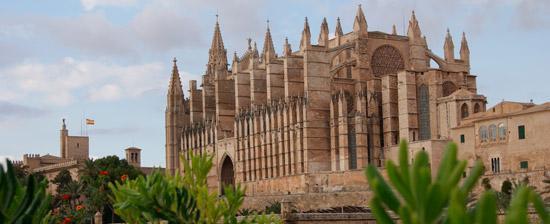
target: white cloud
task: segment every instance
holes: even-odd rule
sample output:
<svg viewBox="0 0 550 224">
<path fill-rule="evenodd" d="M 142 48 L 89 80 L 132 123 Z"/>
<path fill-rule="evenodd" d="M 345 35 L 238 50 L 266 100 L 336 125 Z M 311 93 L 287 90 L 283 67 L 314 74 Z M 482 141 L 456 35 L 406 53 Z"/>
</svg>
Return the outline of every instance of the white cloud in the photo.
<svg viewBox="0 0 550 224">
<path fill-rule="evenodd" d="M 29 97 L 37 98 L 56 105 L 67 105 L 78 99 L 97 101 L 109 101 L 132 97 L 138 97 L 149 91 L 163 89 L 168 81 L 169 67 L 165 64 L 156 62 L 152 63 L 123 65 L 100 61 L 78 60 L 69 57 L 62 60 L 48 64 L 42 63 L 25 62 L 0 70 L 0 90 L 0 99 L 14 101 Z M 11 93 L 19 93 L 15 96 Z"/>
<path fill-rule="evenodd" d="M 81 0 L 81 3 L 84 9 L 88 11 L 93 9 L 97 7 L 106 6 L 128 6 L 136 4 L 136 0 Z"/>
</svg>

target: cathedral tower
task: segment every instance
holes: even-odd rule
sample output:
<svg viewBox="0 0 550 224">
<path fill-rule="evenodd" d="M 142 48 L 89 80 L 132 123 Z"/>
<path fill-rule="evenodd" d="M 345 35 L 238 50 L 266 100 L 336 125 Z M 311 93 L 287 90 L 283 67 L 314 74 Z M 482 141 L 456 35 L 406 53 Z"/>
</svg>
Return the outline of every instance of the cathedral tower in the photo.
<svg viewBox="0 0 550 224">
<path fill-rule="evenodd" d="M 179 167 L 179 151 L 181 134 L 184 123 L 184 116 L 185 112 L 184 103 L 184 96 L 180 78 L 176 62 L 178 61 L 174 58 L 173 62 L 173 66 L 167 97 L 167 105 L 165 113 L 166 142 L 166 169 L 170 171 L 173 174 L 175 170 Z"/>
</svg>

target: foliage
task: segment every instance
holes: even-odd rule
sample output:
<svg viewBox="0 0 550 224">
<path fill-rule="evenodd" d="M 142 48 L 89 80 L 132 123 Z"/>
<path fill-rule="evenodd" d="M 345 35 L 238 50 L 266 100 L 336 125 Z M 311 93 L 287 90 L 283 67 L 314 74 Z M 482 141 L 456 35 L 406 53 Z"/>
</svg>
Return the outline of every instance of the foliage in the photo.
<svg viewBox="0 0 550 224">
<path fill-rule="evenodd" d="M 281 203 L 277 201 L 275 202 L 270 202 L 266 207 L 265 205 L 264 213 L 269 214 L 281 214 Z"/>
<path fill-rule="evenodd" d="M 43 223 L 42 219 L 49 216 L 49 205 L 51 198 L 46 192 L 47 182 L 45 181 L 38 182 L 32 173 L 27 175 L 24 185 L 20 183 L 16 176 L 12 163 L 8 159 L 7 164 L 7 168 L 5 171 L 3 166 L 0 166 L 0 223 L 15 223 L 20 224 L 25 223 Z"/>
<path fill-rule="evenodd" d="M 69 171 L 66 169 L 64 169 L 60 171 L 52 181 L 52 183 L 57 185 L 57 187 L 56 191 L 58 195 L 63 193 L 63 192 L 67 185 L 68 185 L 74 182 Z"/>
<path fill-rule="evenodd" d="M 190 162 L 182 159 L 182 166 L 185 171 L 183 177 L 178 174 L 173 176 L 160 174 L 158 171 L 148 176 L 108 185 L 113 193 L 113 197 L 115 212 L 121 216 L 127 223 L 143 223 L 148 222 L 157 223 L 163 220 L 173 223 L 246 223 L 250 222 L 259 223 L 268 223 L 277 222 L 273 216 L 256 216 L 242 220 L 237 220 L 237 212 L 244 199 L 244 192 L 240 186 L 224 188 L 224 197 L 219 197 L 216 193 L 208 191 L 207 176 L 213 165 L 211 156 L 191 156 Z"/>
<path fill-rule="evenodd" d="M 12 163 L 12 164 L 14 171 L 15 174 L 17 178 L 20 183 L 25 183 L 26 179 L 30 174 L 28 166 L 26 166 L 21 163 Z M 45 180 L 48 181 L 42 173 L 33 173 L 34 178 L 39 182 L 41 182 Z"/>
<path fill-rule="evenodd" d="M 54 201 L 53 217 L 52 218 L 56 223 L 67 222 L 69 218 L 70 223 L 83 223 L 90 222 L 97 211 L 106 214 L 112 213 L 112 203 L 109 199 L 112 194 L 107 184 L 123 179 L 132 179 L 143 175 L 141 171 L 130 165 L 125 159 L 120 159 L 116 156 L 109 156 L 95 160 L 89 160 L 84 163 L 84 167 L 80 172 L 80 180 L 76 181 L 71 179 L 70 172 L 66 170 L 62 171 L 54 178 L 53 182 L 58 184 L 57 192 L 57 196 Z M 110 220 L 111 222 L 116 220 Z"/>
<path fill-rule="evenodd" d="M 395 223 L 386 209 L 390 210 L 397 214 L 403 223 L 425 224 L 434 223 L 482 223 L 491 224 L 497 222 L 497 216 L 496 195 L 494 191 L 487 191 L 482 194 L 476 206 L 469 210 L 466 204 L 468 196 L 475 184 L 482 174 L 484 169 L 481 162 L 476 162 L 469 175 L 461 181 L 461 176 L 466 167 L 466 161 L 457 161 L 457 148 L 455 144 L 449 144 L 446 149 L 437 174 L 434 179 L 431 172 L 428 155 L 425 151 L 418 152 L 413 163 L 409 166 L 408 149 L 406 141 L 402 141 L 399 150 L 399 167 L 391 159 L 385 163 L 389 181 L 393 187 L 393 190 L 374 166 L 369 165 L 366 171 L 367 178 L 374 195 L 370 202 L 371 210 L 379 223 Z M 505 223 L 527 223 L 527 214 L 528 202 L 532 203 L 543 223 L 550 223 L 550 214 L 537 193 L 531 188 L 521 185 L 514 194 L 505 218 Z"/>
</svg>

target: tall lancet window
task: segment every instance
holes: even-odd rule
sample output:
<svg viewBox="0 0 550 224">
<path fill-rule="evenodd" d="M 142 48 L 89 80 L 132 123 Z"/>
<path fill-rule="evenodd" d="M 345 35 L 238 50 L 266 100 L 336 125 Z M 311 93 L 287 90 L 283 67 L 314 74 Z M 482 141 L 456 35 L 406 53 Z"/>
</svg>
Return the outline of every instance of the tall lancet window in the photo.
<svg viewBox="0 0 550 224">
<path fill-rule="evenodd" d="M 357 169 L 357 158 L 356 141 L 355 122 L 354 101 L 353 97 L 347 97 L 347 103 L 348 109 L 347 107 L 348 117 L 348 141 L 349 169 Z"/>
<path fill-rule="evenodd" d="M 418 88 L 418 101 L 419 109 L 418 107 L 419 115 L 419 140 L 423 140 L 430 139 L 431 137 L 430 129 L 429 98 L 429 89 L 427 85 L 423 84 Z"/>
</svg>

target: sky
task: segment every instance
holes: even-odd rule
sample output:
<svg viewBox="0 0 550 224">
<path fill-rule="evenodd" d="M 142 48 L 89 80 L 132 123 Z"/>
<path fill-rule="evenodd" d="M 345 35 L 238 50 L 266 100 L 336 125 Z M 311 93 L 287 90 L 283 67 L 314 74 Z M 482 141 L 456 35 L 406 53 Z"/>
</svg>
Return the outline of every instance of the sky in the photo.
<svg viewBox="0 0 550 224">
<path fill-rule="evenodd" d="M 309 19 L 314 43 L 323 17 L 327 18 L 330 32 L 334 31 L 336 18 L 341 17 L 344 33 L 351 31 L 357 6 L 361 4 L 366 16 L 369 30 L 390 32 L 393 24 L 397 26 L 398 34 L 404 34 L 412 9 L 416 12 L 423 34 L 427 36 L 428 45 L 437 55 L 443 55 L 443 43 L 447 27 L 452 33 L 457 58 L 462 31 L 466 33 L 471 53 L 471 73 L 477 75 L 478 93 L 487 96 L 489 107 L 503 100 L 541 103 L 550 101 L 550 73 L 546 66 L 550 61 L 550 0 L 365 0 L 280 0 L 274 1 L 242 0 L 25 0 L 18 1 L 0 0 L 0 158 L 22 159 L 24 153 L 59 155 L 59 132 L 62 118 L 66 118 L 70 135 L 88 134 L 90 138 L 90 156 L 94 159 L 113 154 L 123 158 L 125 148 L 132 146 L 142 148 L 142 165 L 147 166 L 165 166 L 164 112 L 166 105 L 166 93 L 172 66 L 172 58 L 176 56 L 185 93 L 190 79 L 199 80 L 204 71 L 217 13 L 229 61 L 235 51 L 240 55 L 245 51 L 249 37 L 262 46 L 268 19 L 276 50 L 281 54 L 285 36 L 297 50 L 305 16 Z M 82 127 L 83 118 L 93 118 L 97 124 L 86 129 Z"/>
</svg>

